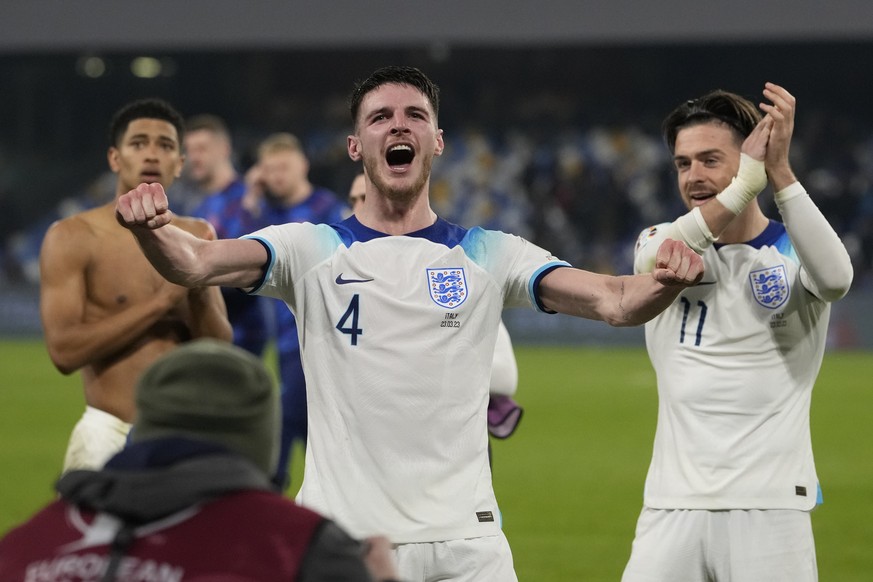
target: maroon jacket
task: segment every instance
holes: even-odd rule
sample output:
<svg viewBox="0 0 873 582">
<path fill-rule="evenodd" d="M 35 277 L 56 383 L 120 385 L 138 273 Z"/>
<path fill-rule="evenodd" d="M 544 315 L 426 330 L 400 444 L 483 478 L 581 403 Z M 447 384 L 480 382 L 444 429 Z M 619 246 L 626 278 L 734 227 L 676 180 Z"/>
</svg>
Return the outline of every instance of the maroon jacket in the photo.
<svg viewBox="0 0 873 582">
<path fill-rule="evenodd" d="M 0 542 L 0 580 L 6 582 L 25 581 L 29 582 L 142 581 L 153 580 L 210 582 L 344 580 L 365 582 L 371 580 L 361 559 L 359 545 L 332 522 L 268 489 L 267 478 L 242 458 L 232 455 L 198 455 L 167 466 L 137 470 L 74 471 L 57 483 L 63 498 L 48 505 L 25 524 L 11 531 Z"/>
</svg>

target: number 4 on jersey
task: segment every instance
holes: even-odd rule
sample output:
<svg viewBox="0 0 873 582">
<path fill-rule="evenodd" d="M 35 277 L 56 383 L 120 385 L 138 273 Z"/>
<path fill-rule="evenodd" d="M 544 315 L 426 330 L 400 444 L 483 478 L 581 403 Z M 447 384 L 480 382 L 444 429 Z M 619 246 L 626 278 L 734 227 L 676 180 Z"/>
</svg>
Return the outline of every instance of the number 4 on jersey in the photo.
<svg viewBox="0 0 873 582">
<path fill-rule="evenodd" d="M 336 325 L 336 329 L 343 333 L 351 336 L 351 345 L 356 347 L 358 335 L 362 334 L 363 330 L 358 327 L 359 307 L 359 294 L 354 294 L 347 309 Z M 347 327 L 350 319 L 351 321 L 351 326 Z"/>
</svg>

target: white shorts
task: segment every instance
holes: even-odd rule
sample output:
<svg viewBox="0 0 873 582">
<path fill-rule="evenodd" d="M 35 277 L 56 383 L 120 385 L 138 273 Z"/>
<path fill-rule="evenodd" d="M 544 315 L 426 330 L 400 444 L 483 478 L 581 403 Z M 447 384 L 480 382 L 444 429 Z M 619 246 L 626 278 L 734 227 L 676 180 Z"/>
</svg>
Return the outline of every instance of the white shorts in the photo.
<svg viewBox="0 0 873 582">
<path fill-rule="evenodd" d="M 644 508 L 638 521 L 630 558 L 621 582 L 705 582 L 709 581 L 754 582 L 815 582 L 818 578 L 814 542 L 809 512 L 798 510 L 660 510 Z"/>
<path fill-rule="evenodd" d="M 395 549 L 395 557 L 398 565 L 399 579 L 420 582 L 517 582 L 510 548 L 505 536 L 502 532 L 498 535 L 436 542 L 399 544 Z"/>
<path fill-rule="evenodd" d="M 102 468 L 106 461 L 124 447 L 131 425 L 110 414 L 93 407 L 87 406 L 82 418 L 76 424 L 72 432 L 64 461 L 63 472 L 76 469 L 97 469 Z"/>
</svg>

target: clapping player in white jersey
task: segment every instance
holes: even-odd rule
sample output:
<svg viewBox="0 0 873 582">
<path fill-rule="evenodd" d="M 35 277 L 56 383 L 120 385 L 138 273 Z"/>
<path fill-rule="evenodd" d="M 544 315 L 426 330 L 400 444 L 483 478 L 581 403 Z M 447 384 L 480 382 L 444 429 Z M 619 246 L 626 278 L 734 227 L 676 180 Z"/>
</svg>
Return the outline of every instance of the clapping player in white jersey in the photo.
<svg viewBox="0 0 873 582">
<path fill-rule="evenodd" d="M 354 132 L 346 140 L 350 159 L 363 163 L 366 176 L 366 203 L 339 225 L 288 224 L 271 226 L 241 239 L 204 243 L 174 226 L 162 187 L 143 184 L 122 197 L 117 203 L 118 219 L 132 230 L 150 261 L 170 280 L 188 286 L 221 284 L 283 299 L 297 317 L 308 398 L 309 429 L 304 478 L 298 500 L 305 506 L 323 511 L 358 538 L 380 531 L 393 541 L 403 580 L 516 581 L 509 546 L 502 532 L 488 464 L 486 411 L 495 337 L 503 306 L 524 306 L 545 312 L 561 312 L 623 326 L 642 324 L 671 304 L 681 291 L 702 278 L 702 260 L 682 242 L 663 243 L 651 274 L 616 277 L 575 269 L 522 238 L 478 228 L 466 230 L 436 217 L 428 201 L 432 159 L 444 151 L 443 131 L 438 128 L 438 89 L 420 70 L 409 67 L 380 68 L 355 88 L 350 101 Z"/>
<path fill-rule="evenodd" d="M 760 107 L 735 94 L 717 90 L 678 106 L 666 119 L 662 128 L 676 167 L 680 195 L 690 211 L 672 223 L 654 226 L 641 233 L 634 258 L 636 272 L 650 272 L 658 242 L 667 237 L 684 241 L 703 255 L 707 273 L 699 285 L 684 290 L 672 306 L 646 325 L 646 344 L 657 376 L 659 406 L 653 456 L 645 484 L 644 506 L 623 581 L 804 582 L 818 579 L 810 515 L 820 494 L 811 445 L 809 412 L 812 389 L 823 358 L 831 303 L 847 294 L 853 275 L 849 256 L 840 239 L 797 180 L 789 164 L 789 148 L 794 126 L 795 98 L 783 88 L 767 82 Z M 769 179 L 783 223 L 765 217 L 756 198 Z"/>
</svg>

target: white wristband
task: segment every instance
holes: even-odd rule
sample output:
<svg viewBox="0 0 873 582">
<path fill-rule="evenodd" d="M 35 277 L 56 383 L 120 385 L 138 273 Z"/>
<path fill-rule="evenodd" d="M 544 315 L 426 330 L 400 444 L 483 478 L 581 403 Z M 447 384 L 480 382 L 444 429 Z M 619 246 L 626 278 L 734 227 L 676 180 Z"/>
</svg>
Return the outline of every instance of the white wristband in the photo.
<svg viewBox="0 0 873 582">
<path fill-rule="evenodd" d="M 717 200 L 735 215 L 741 213 L 745 206 L 763 190 L 767 183 L 767 179 L 764 162 L 755 159 L 745 153 L 741 153 L 738 173 L 727 188 L 716 196 Z"/>
<path fill-rule="evenodd" d="M 690 212 L 678 218 L 673 224 L 678 232 L 680 239 L 698 254 L 702 254 L 716 239 L 713 235 L 701 213 L 700 207 L 694 207 Z"/>
</svg>

